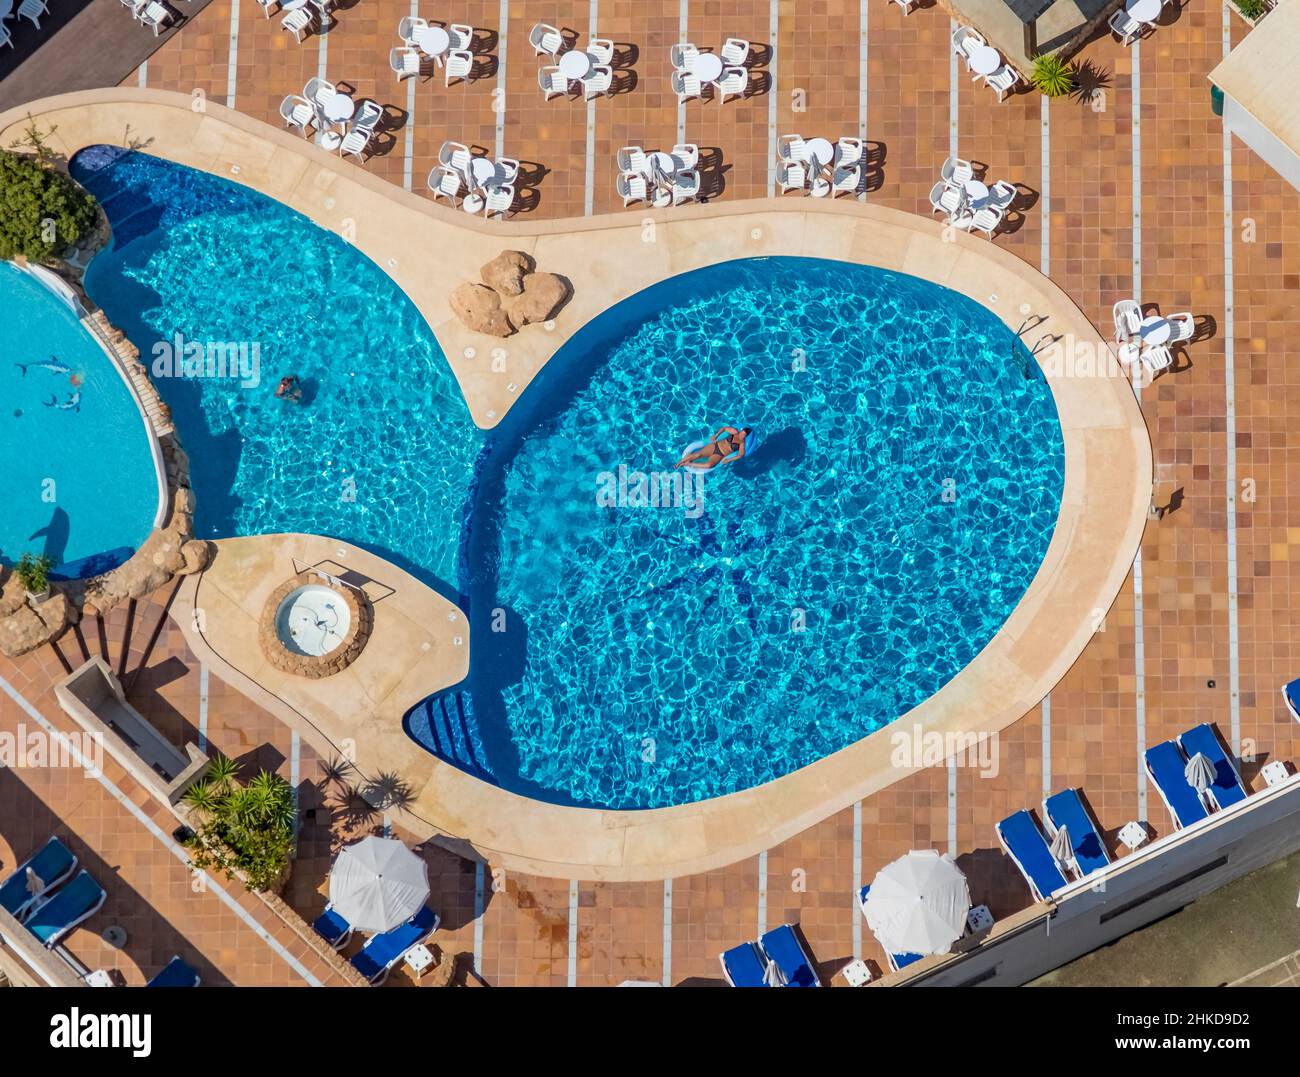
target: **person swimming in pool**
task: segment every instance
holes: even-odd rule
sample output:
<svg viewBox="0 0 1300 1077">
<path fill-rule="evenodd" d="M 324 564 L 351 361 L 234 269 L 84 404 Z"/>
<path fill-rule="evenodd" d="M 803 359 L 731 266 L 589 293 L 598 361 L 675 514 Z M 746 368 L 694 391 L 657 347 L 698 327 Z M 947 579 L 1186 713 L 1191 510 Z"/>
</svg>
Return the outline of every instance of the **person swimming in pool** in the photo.
<svg viewBox="0 0 1300 1077">
<path fill-rule="evenodd" d="M 701 470 L 708 470 L 744 457 L 746 452 L 746 442 L 753 428 L 747 427 L 738 429 L 728 426 L 720 429 L 711 442 L 700 449 L 686 453 L 675 467 L 692 466 Z"/>
<path fill-rule="evenodd" d="M 296 402 L 300 401 L 302 397 L 302 388 L 296 375 L 289 375 L 282 378 L 279 383 L 275 394 L 277 398 L 289 400 Z"/>
</svg>

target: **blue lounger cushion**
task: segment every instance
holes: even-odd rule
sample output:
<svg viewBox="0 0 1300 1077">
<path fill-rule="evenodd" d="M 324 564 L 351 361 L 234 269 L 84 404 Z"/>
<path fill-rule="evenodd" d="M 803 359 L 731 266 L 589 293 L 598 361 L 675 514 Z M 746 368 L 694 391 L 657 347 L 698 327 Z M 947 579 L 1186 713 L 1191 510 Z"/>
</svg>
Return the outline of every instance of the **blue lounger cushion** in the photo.
<svg viewBox="0 0 1300 1077">
<path fill-rule="evenodd" d="M 1209 813 L 1202 798 L 1186 779 L 1186 760 L 1175 741 L 1165 741 L 1147 750 L 1145 754 L 1145 763 L 1148 774 L 1162 797 L 1177 827 L 1186 827 L 1207 818 Z"/>
<path fill-rule="evenodd" d="M 1295 718 L 1300 722 L 1300 679 L 1296 679 L 1285 685 L 1282 692 L 1287 707 Z"/>
<path fill-rule="evenodd" d="M 144 986 L 152 988 L 187 988 L 198 987 L 200 983 L 200 976 L 178 956 L 173 956 L 169 963 L 152 979 Z"/>
<path fill-rule="evenodd" d="M 323 939 L 332 946 L 337 948 L 352 931 L 352 926 L 340 915 L 335 911 L 332 905 L 327 905 L 326 909 L 312 924 L 313 930 Z"/>
<path fill-rule="evenodd" d="M 1178 739 L 1184 754 L 1188 759 L 1198 753 L 1204 754 L 1215 768 L 1216 777 L 1208 792 L 1221 810 L 1246 799 L 1249 794 L 1242 781 L 1232 758 L 1212 724 L 1204 723 L 1180 735 Z"/>
<path fill-rule="evenodd" d="M 896 971 L 922 958 L 925 955 L 914 953 L 901 953 L 897 954 L 887 953 L 887 957 L 892 970 Z M 870 885 L 863 885 L 859 892 L 859 903 L 865 917 L 865 905 L 870 889 Z"/>
<path fill-rule="evenodd" d="M 425 905 L 407 922 L 370 939 L 362 950 L 352 957 L 351 963 L 362 975 L 373 981 L 394 966 L 408 950 L 425 940 L 438 927 L 439 917 Z"/>
<path fill-rule="evenodd" d="M 26 928 L 48 948 L 52 948 L 75 927 L 95 912 L 106 901 L 106 891 L 83 869 L 75 878 L 51 897 L 36 906 L 25 921 Z"/>
<path fill-rule="evenodd" d="M 1044 800 L 1044 812 L 1055 828 L 1065 827 L 1069 835 L 1076 864 L 1081 874 L 1086 875 L 1105 867 L 1110 863 L 1100 832 L 1083 802 L 1077 789 L 1067 789 Z"/>
<path fill-rule="evenodd" d="M 996 824 L 996 829 L 1001 842 L 1025 878 L 1037 900 L 1043 900 L 1056 891 L 1068 885 L 1068 881 L 1054 857 L 1037 821 L 1028 810 L 1022 810 Z"/>
<path fill-rule="evenodd" d="M 57 837 L 51 837 L 41 849 L 16 869 L 0 886 L 0 907 L 19 919 L 37 899 L 46 894 L 72 875 L 77 865 L 77 859 Z M 29 867 L 41 881 L 40 889 L 34 894 L 29 890 L 27 872 Z"/>
<path fill-rule="evenodd" d="M 809 957 L 799 940 L 792 926 L 787 924 L 772 930 L 761 936 L 759 945 L 785 976 L 787 987 L 821 987 L 820 981 Z"/>
<path fill-rule="evenodd" d="M 751 941 L 732 948 L 719 956 L 727 981 L 734 987 L 764 987 L 768 986 L 765 980 L 766 960 L 756 944 Z"/>
</svg>

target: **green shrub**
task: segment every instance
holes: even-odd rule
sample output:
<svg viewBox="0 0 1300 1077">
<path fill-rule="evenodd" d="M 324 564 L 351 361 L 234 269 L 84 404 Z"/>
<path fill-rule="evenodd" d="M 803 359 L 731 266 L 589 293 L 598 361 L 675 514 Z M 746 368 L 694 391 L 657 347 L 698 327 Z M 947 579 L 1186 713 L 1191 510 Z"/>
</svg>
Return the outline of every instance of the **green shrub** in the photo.
<svg viewBox="0 0 1300 1077">
<path fill-rule="evenodd" d="M 264 771 L 244 786 L 236 782 L 237 765 L 219 756 L 209 769 L 207 778 L 189 788 L 183 799 L 203 819 L 187 845 L 192 865 L 201 870 L 218 869 L 230 877 L 237 870 L 253 891 L 266 891 L 278 882 L 293 856 L 297 814 L 292 788 L 284 779 Z"/>
<path fill-rule="evenodd" d="M 9 260 L 21 254 L 33 262 L 42 262 L 70 247 L 93 227 L 97 216 L 97 205 L 94 198 L 75 185 L 67 176 L 51 167 L 39 156 L 24 156 L 0 149 L 0 259 Z"/>
<path fill-rule="evenodd" d="M 44 594 L 49 584 L 49 574 L 55 564 L 48 555 L 35 555 L 24 552 L 15 568 L 16 573 L 27 591 L 34 595 Z"/>
<path fill-rule="evenodd" d="M 1268 6 L 1265 0 L 1233 0 L 1239 11 L 1248 18 L 1252 20 L 1257 20 L 1267 12 Z"/>
<path fill-rule="evenodd" d="M 1036 88 L 1048 97 L 1059 97 L 1070 93 L 1075 87 L 1075 76 L 1072 66 L 1055 54 L 1045 54 L 1035 57 L 1031 79 Z"/>
</svg>

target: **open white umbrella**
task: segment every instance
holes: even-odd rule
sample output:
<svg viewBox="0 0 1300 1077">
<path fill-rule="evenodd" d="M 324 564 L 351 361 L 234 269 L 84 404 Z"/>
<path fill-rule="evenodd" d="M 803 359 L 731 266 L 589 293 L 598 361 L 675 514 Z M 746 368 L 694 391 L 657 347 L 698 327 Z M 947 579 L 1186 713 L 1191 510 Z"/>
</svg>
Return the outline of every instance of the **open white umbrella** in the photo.
<svg viewBox="0 0 1300 1077">
<path fill-rule="evenodd" d="M 890 953 L 945 953 L 964 932 L 971 902 L 966 878 L 950 857 L 933 850 L 911 851 L 881 870 L 872 882 L 864 908 L 865 917 L 874 935 Z"/>
<path fill-rule="evenodd" d="M 343 849 L 336 860 L 329 877 L 329 899 L 336 912 L 357 930 L 367 933 L 385 932 L 411 918 L 424 904 L 429 894 L 425 861 L 396 839 L 369 837 Z"/>
<path fill-rule="evenodd" d="M 1199 792 L 1203 793 L 1212 786 L 1217 776 L 1215 768 L 1213 764 L 1206 755 L 1198 752 L 1190 758 L 1185 768 L 1185 777 L 1188 783 Z"/>
</svg>

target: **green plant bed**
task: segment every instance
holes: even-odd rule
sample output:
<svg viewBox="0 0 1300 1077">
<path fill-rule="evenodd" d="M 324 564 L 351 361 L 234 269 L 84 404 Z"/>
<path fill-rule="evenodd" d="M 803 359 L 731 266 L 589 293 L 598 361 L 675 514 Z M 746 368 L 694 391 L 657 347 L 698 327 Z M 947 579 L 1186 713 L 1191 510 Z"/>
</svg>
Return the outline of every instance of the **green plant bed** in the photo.
<svg viewBox="0 0 1300 1077">
<path fill-rule="evenodd" d="M 1042 54 L 1034 59 L 1031 75 L 1031 81 L 1038 90 L 1048 97 L 1059 97 L 1071 93 L 1076 87 L 1075 73 L 1072 65 L 1055 54 Z"/>
<path fill-rule="evenodd" d="M 1269 11 L 1269 4 L 1264 0 L 1233 0 L 1234 4 L 1240 13 L 1252 21 L 1256 21 Z"/>
<path fill-rule="evenodd" d="M 0 149 L 0 259 L 9 260 L 21 255 L 34 262 L 43 262 L 71 247 L 94 227 L 98 212 L 96 200 L 65 175 L 52 167 L 44 155 L 28 156 Z"/>
<path fill-rule="evenodd" d="M 183 799 L 199 820 L 193 837 L 186 842 L 192 865 L 204 871 L 214 869 L 243 880 L 250 889 L 259 892 L 275 889 L 284 883 L 294 853 L 297 813 L 292 787 L 284 779 L 263 770 L 245 786 L 237 781 L 239 765 L 219 755 L 213 760 L 202 781 L 189 788 Z"/>
<path fill-rule="evenodd" d="M 49 589 L 49 574 L 55 564 L 49 556 L 24 553 L 21 557 L 14 570 L 28 593 L 34 595 L 43 595 Z"/>
</svg>

